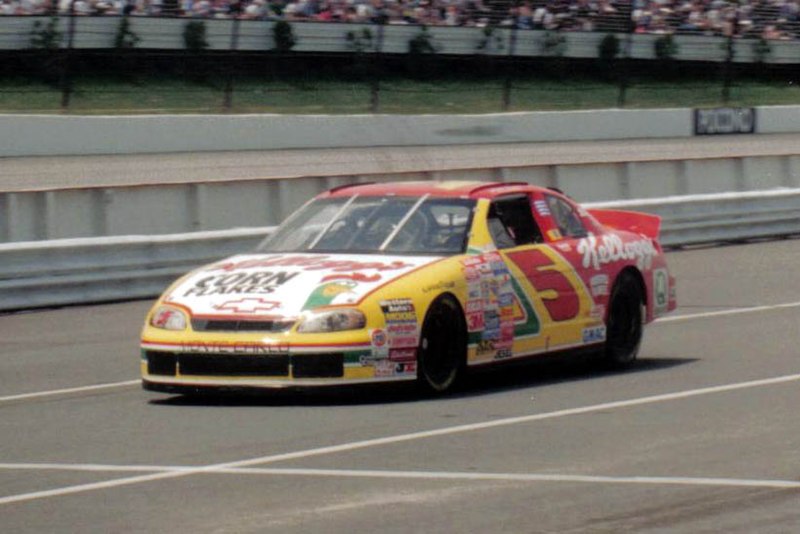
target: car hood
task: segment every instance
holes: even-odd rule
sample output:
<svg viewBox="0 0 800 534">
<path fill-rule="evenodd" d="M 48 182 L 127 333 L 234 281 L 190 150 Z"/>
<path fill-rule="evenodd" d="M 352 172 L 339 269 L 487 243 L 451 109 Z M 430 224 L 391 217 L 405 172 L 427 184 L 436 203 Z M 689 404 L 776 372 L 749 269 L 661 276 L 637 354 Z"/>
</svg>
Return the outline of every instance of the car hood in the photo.
<svg viewBox="0 0 800 534">
<path fill-rule="evenodd" d="M 264 254 L 238 255 L 204 267 L 191 273 L 170 290 L 164 301 L 187 307 L 195 317 L 242 318 L 249 316 L 284 318 L 295 318 L 304 311 L 328 305 L 354 304 L 359 302 L 369 293 L 412 271 L 440 259 L 432 256 L 388 256 L 341 254 Z"/>
</svg>

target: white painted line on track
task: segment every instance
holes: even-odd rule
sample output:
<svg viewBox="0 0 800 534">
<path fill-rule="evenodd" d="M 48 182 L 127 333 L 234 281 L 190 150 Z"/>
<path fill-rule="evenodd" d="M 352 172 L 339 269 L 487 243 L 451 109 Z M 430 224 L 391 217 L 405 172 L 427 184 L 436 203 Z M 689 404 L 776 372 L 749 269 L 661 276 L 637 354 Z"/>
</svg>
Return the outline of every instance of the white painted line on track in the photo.
<svg viewBox="0 0 800 534">
<path fill-rule="evenodd" d="M 431 480 L 467 480 L 500 481 L 556 482 L 605 483 L 644 484 L 704 486 L 753 487 L 764 487 L 790 489 L 800 488 L 800 481 L 790 480 L 739 479 L 727 478 L 636 476 L 598 476 L 547 474 L 501 473 L 461 472 L 390 471 L 374 470 L 348 470 L 257 468 L 238 468 L 234 469 L 222 469 L 213 472 L 294 476 L 382 478 L 420 479 Z"/>
<path fill-rule="evenodd" d="M 99 472 L 179 472 L 183 471 L 196 470 L 198 466 L 166 466 L 144 465 L 125 465 L 103 464 L 76 464 L 54 463 L 0 463 L 0 470 L 41 470 L 64 471 Z"/>
<path fill-rule="evenodd" d="M 737 487 L 747 488 L 756 487 L 761 488 L 800 489 L 800 481 L 790 480 L 702 477 L 614 476 L 519 473 L 428 471 L 364 470 L 332 469 L 283 468 L 229 468 L 207 469 L 203 473 L 214 474 L 288 476 L 354 478 L 376 478 L 399 479 L 437 480 L 495 481 L 522 482 L 559 482 L 615 484 L 634 484 Z M 153 466 L 147 465 L 135 466 L 91 464 L 24 464 L 0 464 L 1 470 L 61 470 L 85 472 L 150 472 L 154 471 L 174 473 L 197 470 L 192 466 Z"/>
<path fill-rule="evenodd" d="M 800 380 L 800 373 L 770 378 L 663 394 L 536 414 L 501 419 L 478 423 L 462 425 L 353 442 L 280 454 L 269 455 L 230 462 L 208 465 L 175 472 L 163 472 L 93 483 L 70 486 L 48 490 L 15 495 L 0 498 L 0 505 L 103 489 L 205 473 L 227 469 L 308 458 L 321 455 L 330 454 L 441 436 L 538 421 L 591 413 L 600 411 L 644 405 L 757 387 L 781 384 Z"/>
<path fill-rule="evenodd" d="M 141 384 L 141 379 L 109 383 L 52 390 L 13 395 L 0 397 L 0 403 L 58 395 L 93 391 L 125 387 Z"/>
<path fill-rule="evenodd" d="M 684 321 L 714 317 L 771 311 L 783 309 L 797 308 L 800 307 L 800 302 L 792 302 L 781 304 L 757 306 L 731 309 L 691 314 L 663 317 L 656 320 L 656 324 L 660 323 Z"/>
</svg>

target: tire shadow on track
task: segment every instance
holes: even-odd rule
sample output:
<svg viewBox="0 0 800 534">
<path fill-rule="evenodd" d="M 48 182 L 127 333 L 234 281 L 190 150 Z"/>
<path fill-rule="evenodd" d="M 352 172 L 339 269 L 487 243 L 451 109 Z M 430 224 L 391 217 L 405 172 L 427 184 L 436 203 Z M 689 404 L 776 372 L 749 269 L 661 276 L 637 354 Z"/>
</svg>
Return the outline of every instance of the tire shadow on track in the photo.
<svg viewBox="0 0 800 534">
<path fill-rule="evenodd" d="M 167 407 L 198 406 L 231 407 L 250 406 L 278 407 L 307 406 L 338 406 L 425 402 L 498 394 L 511 391 L 557 384 L 596 379 L 622 374 L 656 372 L 696 362 L 698 358 L 649 358 L 638 360 L 623 370 L 609 368 L 607 364 L 590 357 L 582 356 L 561 356 L 557 357 L 545 357 L 535 361 L 511 362 L 500 367 L 468 373 L 457 387 L 450 393 L 440 396 L 433 396 L 422 393 L 412 384 L 381 384 L 335 387 L 322 390 L 303 389 L 274 390 L 257 393 L 228 393 L 208 392 L 186 395 L 174 395 L 149 401 L 150 405 Z"/>
<path fill-rule="evenodd" d="M 699 361 L 699 358 L 648 358 L 636 360 L 623 368 L 615 368 L 595 357 L 585 355 L 544 357 L 531 361 L 511 362 L 499 368 L 477 372 L 467 376 L 463 386 L 452 395 L 469 396 L 495 394 L 515 390 L 591 380 L 626 374 L 656 372 Z"/>
</svg>

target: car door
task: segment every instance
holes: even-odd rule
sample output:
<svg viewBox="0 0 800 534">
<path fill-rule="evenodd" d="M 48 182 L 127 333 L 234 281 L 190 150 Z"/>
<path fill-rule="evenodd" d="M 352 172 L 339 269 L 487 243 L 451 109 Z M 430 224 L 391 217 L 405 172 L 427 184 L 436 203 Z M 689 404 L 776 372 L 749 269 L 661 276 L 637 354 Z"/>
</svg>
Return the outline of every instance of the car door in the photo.
<svg viewBox="0 0 800 534">
<path fill-rule="evenodd" d="M 609 276 L 601 272 L 588 272 L 583 263 L 581 243 L 586 241 L 588 236 L 598 230 L 591 223 L 586 212 L 578 205 L 559 194 L 546 192 L 538 192 L 533 195 L 534 216 L 537 222 L 542 228 L 545 239 L 551 250 L 560 257 L 560 268 L 565 276 L 571 276 L 576 298 L 584 304 L 576 323 L 580 330 L 582 344 L 600 343 L 605 340 L 605 331 L 604 322 L 605 310 L 603 296 L 608 294 L 610 283 Z"/>
<path fill-rule="evenodd" d="M 500 255 L 510 271 L 515 293 L 515 310 L 513 356 L 523 356 L 581 345 L 583 341 L 583 329 L 589 320 L 591 305 L 584 285 L 572 266 L 561 254 L 549 244 L 543 232 L 550 229 L 541 225 L 534 216 L 535 198 L 533 194 L 516 194 L 493 199 L 486 218 L 489 232 Z"/>
</svg>

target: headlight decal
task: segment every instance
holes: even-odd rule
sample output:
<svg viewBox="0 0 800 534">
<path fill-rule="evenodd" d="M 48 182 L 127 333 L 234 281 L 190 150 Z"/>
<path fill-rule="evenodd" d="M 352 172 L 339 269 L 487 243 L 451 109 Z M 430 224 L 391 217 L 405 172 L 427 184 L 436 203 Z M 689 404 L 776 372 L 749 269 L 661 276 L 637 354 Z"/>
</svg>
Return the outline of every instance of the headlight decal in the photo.
<svg viewBox="0 0 800 534">
<path fill-rule="evenodd" d="M 152 314 L 149 323 L 153 327 L 167 330 L 179 331 L 187 329 L 188 321 L 186 313 L 178 308 L 170 306 L 162 305 L 157 308 Z"/>
<path fill-rule="evenodd" d="M 366 319 L 364 315 L 360 310 L 349 308 L 336 309 L 319 311 L 306 311 L 302 316 L 300 324 L 296 330 L 300 333 L 324 333 L 363 329 L 366 325 Z"/>
</svg>

